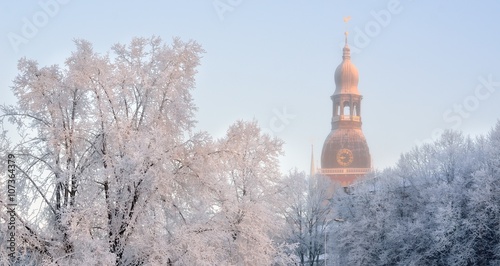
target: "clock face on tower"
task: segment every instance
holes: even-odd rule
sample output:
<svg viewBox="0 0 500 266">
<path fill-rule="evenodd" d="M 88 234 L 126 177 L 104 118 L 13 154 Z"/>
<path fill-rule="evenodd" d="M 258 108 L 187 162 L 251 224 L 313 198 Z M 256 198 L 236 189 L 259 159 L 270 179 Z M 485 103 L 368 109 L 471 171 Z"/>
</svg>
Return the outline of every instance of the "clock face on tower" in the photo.
<svg viewBox="0 0 500 266">
<path fill-rule="evenodd" d="M 342 166 L 346 166 L 350 165 L 353 161 L 354 158 L 353 155 L 352 151 L 348 149 L 341 149 L 337 152 L 336 159 L 338 164 Z"/>
</svg>

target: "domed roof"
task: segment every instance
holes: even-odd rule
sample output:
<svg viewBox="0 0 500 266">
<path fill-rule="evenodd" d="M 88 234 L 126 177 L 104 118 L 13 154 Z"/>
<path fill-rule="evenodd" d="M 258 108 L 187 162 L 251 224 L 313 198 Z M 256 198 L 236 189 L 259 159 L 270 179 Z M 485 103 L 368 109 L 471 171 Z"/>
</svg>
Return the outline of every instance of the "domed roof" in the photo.
<svg viewBox="0 0 500 266">
<path fill-rule="evenodd" d="M 324 143 L 321 158 L 321 168 L 371 168 L 371 158 L 365 137 L 361 129 L 343 128 L 334 130 L 329 134 Z"/>
<path fill-rule="evenodd" d="M 350 50 L 346 42 L 345 46 L 343 49 L 343 60 L 340 65 L 336 69 L 334 78 L 335 78 L 336 89 L 334 94 L 359 94 L 358 87 L 359 76 L 357 68 L 353 64 L 350 59 Z"/>
</svg>

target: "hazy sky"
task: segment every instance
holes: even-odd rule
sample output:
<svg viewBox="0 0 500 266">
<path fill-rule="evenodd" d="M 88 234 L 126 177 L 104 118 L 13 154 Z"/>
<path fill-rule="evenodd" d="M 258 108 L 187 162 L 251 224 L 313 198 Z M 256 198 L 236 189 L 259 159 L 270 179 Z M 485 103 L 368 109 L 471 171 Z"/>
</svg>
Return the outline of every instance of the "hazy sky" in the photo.
<svg viewBox="0 0 500 266">
<path fill-rule="evenodd" d="M 285 155 L 282 160 L 282 171 L 295 167 L 308 172 L 310 161 L 310 146 L 314 143 L 316 159 L 319 163 L 322 144 L 329 132 L 332 106 L 330 98 L 335 88 L 333 74 L 341 59 L 341 49 L 346 28 L 342 17 L 352 16 L 347 26 L 353 61 L 360 73 L 359 89 L 363 96 L 362 109 L 363 129 L 369 145 L 375 168 L 381 169 L 395 164 L 401 153 L 408 151 L 416 144 L 429 140 L 443 129 L 454 128 L 469 134 L 486 133 L 500 117 L 500 1 L 454 1 L 450 0 L 424 1 L 309 1 L 283 0 L 269 1 L 257 0 L 113 1 L 42 0 L 38 1 L 0 1 L 0 78 L 1 104 L 16 102 L 9 87 L 17 72 L 17 60 L 24 56 L 39 61 L 40 65 L 62 64 L 74 49 L 73 38 L 82 38 L 92 42 L 96 51 L 106 53 L 113 43 L 130 41 L 132 37 L 158 35 L 168 42 L 174 36 L 198 41 L 206 50 L 197 77 L 197 87 L 193 93 L 198 110 L 198 128 L 220 138 L 234 121 L 256 119 L 266 131 L 285 140 Z"/>
</svg>

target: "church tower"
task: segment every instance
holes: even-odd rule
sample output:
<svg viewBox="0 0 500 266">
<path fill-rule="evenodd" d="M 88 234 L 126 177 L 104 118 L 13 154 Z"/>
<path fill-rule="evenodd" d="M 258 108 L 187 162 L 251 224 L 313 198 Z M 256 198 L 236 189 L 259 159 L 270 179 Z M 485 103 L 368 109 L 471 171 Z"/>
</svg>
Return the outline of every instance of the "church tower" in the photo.
<svg viewBox="0 0 500 266">
<path fill-rule="evenodd" d="M 364 135 L 361 128 L 362 123 L 361 114 L 361 103 L 362 97 L 358 90 L 358 71 L 351 61 L 350 51 L 347 41 L 348 32 L 345 32 L 345 45 L 343 49 L 343 60 L 336 70 L 334 75 L 336 88 L 334 93 L 331 97 L 333 104 L 333 111 L 331 124 L 332 128 L 324 143 L 321 158 L 321 166 L 320 173 L 339 183 L 344 187 L 348 186 L 359 177 L 364 175 L 371 170 L 371 159 L 368 146 Z"/>
</svg>

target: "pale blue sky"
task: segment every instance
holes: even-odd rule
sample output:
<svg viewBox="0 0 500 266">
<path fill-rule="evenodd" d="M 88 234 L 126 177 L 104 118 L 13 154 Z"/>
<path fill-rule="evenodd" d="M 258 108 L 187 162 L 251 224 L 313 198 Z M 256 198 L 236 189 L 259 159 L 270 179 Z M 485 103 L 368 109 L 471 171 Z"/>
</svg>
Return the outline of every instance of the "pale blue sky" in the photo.
<svg viewBox="0 0 500 266">
<path fill-rule="evenodd" d="M 494 0 L 476 1 L 453 1 L 449 0 L 427 1 L 305 1 L 289 0 L 265 1 L 261 0 L 115 1 L 40 0 L 36 1 L 1 1 L 0 6 L 0 42 L 1 64 L 0 79 L 1 103 L 15 103 L 9 87 L 17 72 L 17 60 L 24 56 L 38 60 L 42 65 L 61 64 L 74 48 L 72 38 L 84 38 L 93 43 L 96 51 L 105 53 L 115 42 L 128 42 L 132 37 L 157 35 L 168 41 L 174 36 L 198 41 L 206 49 L 197 77 L 197 87 L 193 94 L 198 110 L 198 130 L 206 130 L 216 137 L 222 136 L 229 125 L 239 119 L 256 119 L 265 130 L 285 140 L 285 155 L 282 160 L 282 171 L 288 171 L 292 166 L 308 172 L 310 160 L 310 146 L 314 143 L 316 161 L 320 158 L 322 143 L 330 131 L 331 107 L 330 96 L 334 90 L 333 72 L 341 60 L 341 46 L 346 28 L 341 18 L 348 15 L 353 17 L 348 26 L 353 61 L 360 73 L 359 91 L 365 96 L 362 105 L 363 127 L 371 152 L 375 168 L 380 169 L 394 164 L 402 152 L 408 151 L 416 144 L 432 137 L 433 132 L 453 127 L 471 134 L 487 132 L 500 117 L 500 3 Z M 29 36 L 23 30 L 26 21 L 35 22 L 37 31 Z M 25 37 L 25 42 L 14 46 L 9 39 L 13 36 Z M 57 3 L 57 8 L 44 8 L 42 3 Z"/>
</svg>

